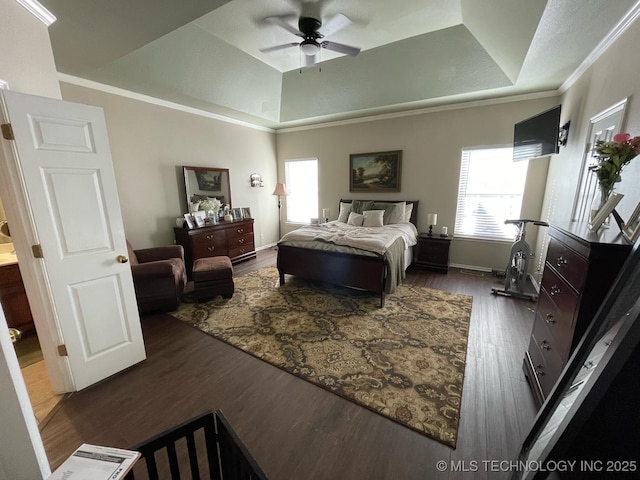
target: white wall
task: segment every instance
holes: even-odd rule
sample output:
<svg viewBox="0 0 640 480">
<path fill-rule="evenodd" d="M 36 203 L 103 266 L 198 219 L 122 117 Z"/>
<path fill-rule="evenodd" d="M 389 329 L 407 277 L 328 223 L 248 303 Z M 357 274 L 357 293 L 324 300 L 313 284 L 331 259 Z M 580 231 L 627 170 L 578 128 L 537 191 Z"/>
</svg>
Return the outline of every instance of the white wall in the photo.
<svg viewBox="0 0 640 480">
<path fill-rule="evenodd" d="M 419 200 L 418 230 L 427 230 L 426 213 L 438 213 L 438 226 L 448 226 L 450 233 L 454 231 L 461 153 L 462 148 L 485 145 L 510 145 L 513 141 L 513 127 L 516 122 L 543 111 L 559 103 L 558 96 L 547 96 L 542 98 L 486 104 L 479 102 L 453 107 L 435 108 L 422 113 L 356 122 L 344 122 L 322 127 L 279 131 L 277 135 L 278 171 L 283 172 L 284 161 L 289 159 L 317 157 L 319 161 L 319 208 L 332 207 L 332 218 L 336 218 L 339 198 L 366 198 L 365 194 L 349 194 L 349 154 L 396 150 L 403 150 L 401 182 L 401 191 L 397 193 L 377 194 L 374 198 Z M 503 242 L 474 241 L 454 239 L 451 250 L 451 262 L 460 265 L 504 269 L 508 259 L 510 244 Z M 544 191 L 548 160 L 543 158 L 530 162 L 522 214 L 531 218 L 539 218 Z M 286 218 L 286 197 L 283 208 L 283 218 Z M 287 225 L 283 232 L 296 227 Z M 535 243 L 534 231 L 529 238 Z"/>
</svg>

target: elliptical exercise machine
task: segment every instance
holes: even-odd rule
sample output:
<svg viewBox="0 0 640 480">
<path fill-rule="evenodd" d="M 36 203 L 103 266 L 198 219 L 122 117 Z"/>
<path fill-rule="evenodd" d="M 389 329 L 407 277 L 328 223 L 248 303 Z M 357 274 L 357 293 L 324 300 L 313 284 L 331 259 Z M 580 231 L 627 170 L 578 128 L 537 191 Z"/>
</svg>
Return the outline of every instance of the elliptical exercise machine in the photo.
<svg viewBox="0 0 640 480">
<path fill-rule="evenodd" d="M 527 223 L 532 223 L 535 225 L 549 227 L 548 223 L 540 221 L 528 219 L 517 219 L 513 220 L 506 220 L 504 224 L 512 224 L 516 225 L 518 230 L 516 235 L 516 239 L 511 248 L 509 261 L 504 273 L 505 283 L 504 289 L 491 288 L 491 293 L 497 295 L 501 295 L 529 300 L 533 302 L 537 301 L 537 294 L 529 294 L 524 292 L 527 276 L 529 261 L 533 256 L 529 245 L 526 241 L 526 227 Z"/>
</svg>

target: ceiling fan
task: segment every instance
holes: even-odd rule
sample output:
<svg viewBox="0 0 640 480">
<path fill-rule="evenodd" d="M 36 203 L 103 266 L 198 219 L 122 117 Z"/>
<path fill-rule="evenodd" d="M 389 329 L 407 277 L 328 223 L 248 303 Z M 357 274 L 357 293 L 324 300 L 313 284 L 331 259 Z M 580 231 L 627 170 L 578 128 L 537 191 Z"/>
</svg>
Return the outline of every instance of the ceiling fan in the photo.
<svg viewBox="0 0 640 480">
<path fill-rule="evenodd" d="M 339 13 L 333 17 L 324 24 L 317 18 L 301 16 L 298 21 L 298 30 L 284 20 L 287 17 L 272 16 L 264 19 L 265 22 L 277 25 L 295 35 L 302 38 L 302 42 L 293 42 L 275 46 L 260 49 L 261 52 L 266 53 L 277 51 L 292 47 L 298 46 L 300 50 L 305 56 L 305 62 L 307 66 L 316 64 L 316 57 L 322 48 L 329 50 L 354 56 L 360 52 L 360 48 L 329 41 L 323 39 L 330 35 L 335 33 L 352 23 L 350 19 L 344 15 Z"/>
</svg>

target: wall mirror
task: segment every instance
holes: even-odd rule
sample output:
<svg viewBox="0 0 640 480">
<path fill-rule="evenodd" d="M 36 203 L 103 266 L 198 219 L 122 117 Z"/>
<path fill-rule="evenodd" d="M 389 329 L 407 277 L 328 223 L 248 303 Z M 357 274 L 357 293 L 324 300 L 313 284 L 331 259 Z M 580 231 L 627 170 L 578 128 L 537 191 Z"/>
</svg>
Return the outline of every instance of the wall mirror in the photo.
<svg viewBox="0 0 640 480">
<path fill-rule="evenodd" d="M 183 166 L 183 170 L 186 196 L 186 211 L 189 212 L 189 204 L 197 202 L 206 198 L 216 198 L 220 201 L 222 205 L 229 204 L 232 208 L 229 173 L 229 169 L 203 167 Z"/>
</svg>

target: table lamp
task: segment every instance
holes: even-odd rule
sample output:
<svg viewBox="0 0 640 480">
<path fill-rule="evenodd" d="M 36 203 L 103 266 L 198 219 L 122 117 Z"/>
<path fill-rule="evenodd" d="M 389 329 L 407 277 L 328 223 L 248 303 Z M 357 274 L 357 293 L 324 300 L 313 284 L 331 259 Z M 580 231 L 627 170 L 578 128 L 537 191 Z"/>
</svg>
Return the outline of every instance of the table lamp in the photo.
<svg viewBox="0 0 640 480">
<path fill-rule="evenodd" d="M 427 222 L 429 226 L 428 236 L 432 236 L 432 230 L 434 225 L 437 225 L 437 214 L 432 213 L 428 213 L 430 214 L 427 214 Z"/>
</svg>

